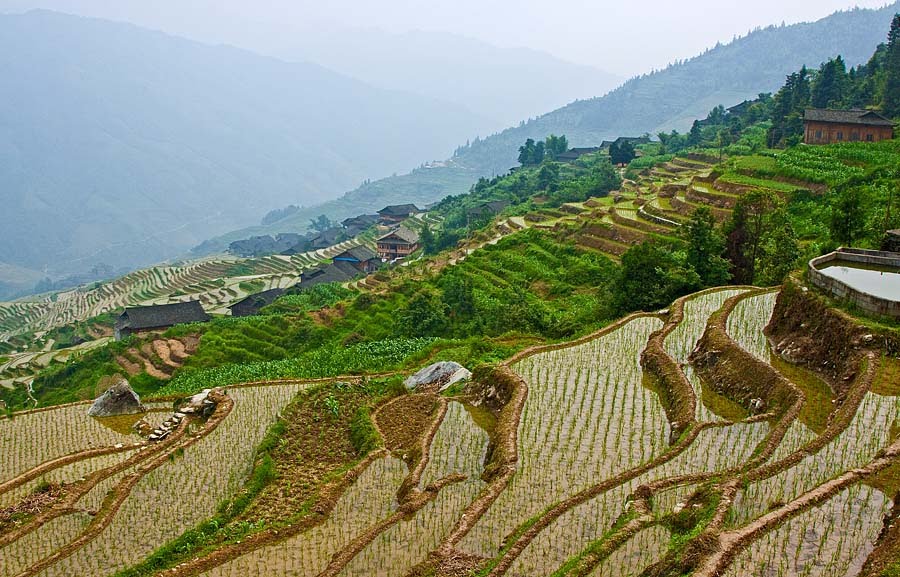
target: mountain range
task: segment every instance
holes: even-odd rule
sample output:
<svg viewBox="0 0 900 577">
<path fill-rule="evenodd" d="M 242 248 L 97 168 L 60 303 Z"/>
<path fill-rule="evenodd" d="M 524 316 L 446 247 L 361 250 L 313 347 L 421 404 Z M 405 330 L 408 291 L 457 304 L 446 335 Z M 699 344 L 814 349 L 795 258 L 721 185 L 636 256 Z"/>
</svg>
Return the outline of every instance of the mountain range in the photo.
<svg viewBox="0 0 900 577">
<path fill-rule="evenodd" d="M 820 63 L 840 54 L 849 67 L 864 63 L 886 36 L 893 16 L 900 11 L 900 1 L 880 9 L 856 9 L 839 12 L 815 22 L 767 27 L 755 31 L 726 45 L 719 45 L 687 61 L 675 63 L 665 69 L 633 78 L 608 94 L 595 98 L 577 101 L 483 139 L 478 139 L 459 148 L 451 159 L 434 167 L 365 184 L 334 201 L 301 210 L 277 222 L 236 231 L 210 240 L 197 247 L 195 255 L 223 250 L 231 241 L 253 235 L 303 230 L 311 218 L 319 214 L 340 218 L 375 209 L 394 201 L 428 204 L 448 195 L 462 193 L 480 177 L 502 174 L 515 165 L 519 147 L 529 138 L 542 139 L 551 134 L 565 134 L 572 146 L 595 146 L 605 139 L 674 130 L 687 131 L 695 119 L 702 118 L 717 105 L 731 106 L 764 92 L 774 92 L 784 83 L 785 76 L 805 65 L 818 68 Z"/>
<path fill-rule="evenodd" d="M 100 262 L 113 267 L 145 265 L 175 256 L 206 238 L 258 221 L 271 208 L 290 203 L 312 205 L 334 197 L 366 179 L 409 170 L 426 158 L 445 157 L 484 123 L 464 107 L 419 95 L 374 87 L 314 64 L 288 62 L 225 46 L 210 46 L 125 24 L 34 10 L 23 15 L 0 15 L 0 196 L 5 211 L 0 239 L 1 271 L 22 267 L 53 276 L 88 270 Z"/>
</svg>

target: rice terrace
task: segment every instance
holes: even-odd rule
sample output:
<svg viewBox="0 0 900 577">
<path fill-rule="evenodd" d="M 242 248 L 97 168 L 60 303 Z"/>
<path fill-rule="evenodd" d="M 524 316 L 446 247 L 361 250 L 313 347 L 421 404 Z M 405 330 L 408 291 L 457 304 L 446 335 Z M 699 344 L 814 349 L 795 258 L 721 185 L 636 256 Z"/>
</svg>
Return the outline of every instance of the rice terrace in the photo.
<svg viewBox="0 0 900 577">
<path fill-rule="evenodd" d="M 821 376 L 799 366 L 780 373 L 767 337 L 787 334 L 778 319 L 804 295 L 747 287 L 708 290 L 676 301 L 665 314 L 636 314 L 577 341 L 528 349 L 477 376 L 468 387 L 443 396 L 434 391 L 403 393 L 383 377 L 249 383 L 210 392 L 217 398 L 209 415 L 177 411 L 172 401 L 159 398 L 149 407 L 153 428 L 176 414 L 179 421 L 165 438 L 154 443 L 87 416 L 84 403 L 25 412 L 0 421 L 4 462 L 0 504 L 27 513 L 21 522 L 5 516 L 0 570 L 4 576 L 138 574 L 155 572 L 155 544 L 183 535 L 166 549 L 191 551 L 163 575 L 465 575 L 472 569 L 486 575 L 650 575 L 690 571 L 700 575 L 845 575 L 890 558 L 899 543 L 886 523 L 898 488 L 898 363 L 865 338 L 842 367 L 833 397 Z M 332 413 L 319 411 L 329 399 L 340 407 Z"/>
<path fill-rule="evenodd" d="M 208 239 L 190 252 L 144 269 L 100 267 L 34 283 L 31 293 L 1 282 L 0 373 L 0 577 L 789 577 L 900 577 L 900 139 L 892 138 L 900 116 L 900 2 L 877 10 L 855 9 L 804 26 L 772 26 L 630 81 L 603 97 L 583 100 L 458 148 L 451 158 L 378 180 L 323 204 L 272 209 L 258 224 Z M 141 136 L 135 148 L 167 159 L 119 173 L 132 177 L 165 166 L 195 182 L 239 187 L 255 161 L 291 189 L 297 174 L 278 165 L 278 146 L 299 146 L 324 172 L 342 173 L 366 152 L 351 139 L 364 123 L 350 117 L 339 147 L 265 134 L 245 150 L 246 173 L 236 168 L 216 181 L 175 166 L 177 132 Z M 260 73 L 300 74 L 304 67 L 186 41 L 163 52 L 204 68 L 217 93 L 256 62 Z M 773 61 L 775 92 L 754 88 L 729 109 L 711 102 L 738 98 L 737 82 L 758 60 Z M 253 90 L 240 97 L 254 114 L 231 114 L 218 138 L 235 138 L 264 111 Z M 277 100 L 290 111 L 301 93 L 318 107 L 343 102 L 306 82 Z M 890 33 L 862 51 L 839 43 L 890 21 Z M 20 22 L 78 28 L 88 24 L 38 11 Z M 807 47 L 831 51 L 831 39 L 855 59 L 828 53 L 820 65 L 803 65 Z M 91 19 L 81 41 L 112 26 L 121 41 L 138 30 Z M 196 170 L 216 170 L 228 157 L 197 151 Z M 140 58 L 173 38 L 155 33 L 128 58 Z M 164 108 L 176 111 L 207 94 L 196 87 Z M 302 132 L 303 123 L 284 112 L 275 132 Z M 314 76 L 352 93 L 351 77 L 333 82 L 324 67 Z M 186 243 L 202 219 L 170 230 Z M 115 127 L 138 133 L 156 121 L 127 124 L 124 112 Z M 149 74 L 135 84 L 162 99 Z M 60 86 L 90 73 L 67 67 Z M 401 121 L 380 110 L 373 86 L 370 114 Z M 144 68 L 167 71 L 177 63 L 165 59 Z M 0 151 L 8 123 L 0 106 Z M 394 146 L 372 134 L 371 149 Z M 0 275 L 23 269 L 0 261 Z M 248 186 L 246 211 L 259 209 Z M 10 36 L 0 13 L 0 44 Z M 234 61 L 221 78 L 212 66 Z M 140 222 L 133 235 L 161 226 Z M 645 114 L 649 124 L 619 124 Z M 141 211 L 122 210 L 134 224 Z M 45 202 L 29 191 L 27 205 Z"/>
</svg>

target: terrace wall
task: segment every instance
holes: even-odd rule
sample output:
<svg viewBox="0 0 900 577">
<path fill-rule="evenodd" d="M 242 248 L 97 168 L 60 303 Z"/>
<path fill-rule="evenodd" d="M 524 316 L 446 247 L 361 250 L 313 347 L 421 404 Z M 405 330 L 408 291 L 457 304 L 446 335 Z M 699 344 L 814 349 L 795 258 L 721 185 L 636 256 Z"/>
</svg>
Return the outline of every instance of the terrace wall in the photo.
<svg viewBox="0 0 900 577">
<path fill-rule="evenodd" d="M 812 285 L 829 292 L 839 298 L 848 299 L 867 312 L 893 318 L 900 319 L 900 302 L 886 299 L 875 296 L 850 286 L 839 280 L 826 275 L 818 270 L 819 266 L 835 260 L 841 260 L 883 266 L 895 267 L 900 271 L 900 253 L 847 248 L 840 248 L 834 252 L 810 260 L 808 266 L 808 279 Z"/>
</svg>

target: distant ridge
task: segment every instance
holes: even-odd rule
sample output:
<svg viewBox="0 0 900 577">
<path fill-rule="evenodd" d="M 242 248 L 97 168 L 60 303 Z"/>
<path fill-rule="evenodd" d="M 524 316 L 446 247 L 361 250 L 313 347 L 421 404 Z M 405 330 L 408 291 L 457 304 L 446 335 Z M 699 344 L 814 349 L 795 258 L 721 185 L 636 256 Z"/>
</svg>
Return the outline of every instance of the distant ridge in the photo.
<svg viewBox="0 0 900 577">
<path fill-rule="evenodd" d="M 444 157 L 474 132 L 480 121 L 464 108 L 418 95 L 379 89 L 312 64 L 290 63 L 225 46 L 210 46 L 120 23 L 37 10 L 22 15 L 0 15 L 0 196 L 3 208 L 0 252 L 10 274 L 21 266 L 55 278 L 90 270 L 96 264 L 136 267 L 175 257 L 206 238 L 256 222 L 273 207 L 288 204 L 312 205 L 337 196 L 365 179 L 410 170 L 424 157 Z"/>
<path fill-rule="evenodd" d="M 336 218 L 344 218 L 394 202 L 431 203 L 447 195 L 462 193 L 480 177 L 503 174 L 516 163 L 518 147 L 528 138 L 541 139 L 550 134 L 565 134 L 571 146 L 590 146 L 618 136 L 689 129 L 694 119 L 702 118 L 717 105 L 731 106 L 764 92 L 773 92 L 783 84 L 785 76 L 805 65 L 818 68 L 819 64 L 840 53 L 850 67 L 867 61 L 878 44 L 884 41 L 893 15 L 900 11 L 900 1 L 881 9 L 856 9 L 839 12 L 815 22 L 759 29 L 726 45 L 719 45 L 695 57 L 662 70 L 631 79 L 605 96 L 575 102 L 509 129 L 459 148 L 451 160 L 441 165 L 365 184 L 335 201 L 302 210 L 276 223 L 233 232 L 202 244 L 195 253 L 200 254 L 223 250 L 230 241 L 256 234 L 302 230 L 313 216 L 323 213 Z"/>
</svg>

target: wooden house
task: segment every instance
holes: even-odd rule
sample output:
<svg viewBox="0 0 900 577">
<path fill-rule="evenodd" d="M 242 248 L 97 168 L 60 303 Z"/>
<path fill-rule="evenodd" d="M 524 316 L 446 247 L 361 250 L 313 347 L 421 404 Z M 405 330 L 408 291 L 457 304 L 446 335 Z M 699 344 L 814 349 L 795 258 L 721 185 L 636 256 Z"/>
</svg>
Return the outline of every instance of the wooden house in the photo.
<svg viewBox="0 0 900 577">
<path fill-rule="evenodd" d="M 496 215 L 500 213 L 512 203 L 507 200 L 494 200 L 492 201 L 486 201 L 468 209 L 466 214 L 470 217 L 475 218 L 487 215 Z"/>
<path fill-rule="evenodd" d="M 379 222 L 380 218 L 378 214 L 372 215 L 366 214 L 362 214 L 357 216 L 345 219 L 341 223 L 347 235 L 351 237 L 355 236 Z"/>
<path fill-rule="evenodd" d="M 878 113 L 870 110 L 858 110 L 806 109 L 804 116 L 804 143 L 817 145 L 844 142 L 877 142 L 893 138 L 893 125 L 892 121 Z"/>
<path fill-rule="evenodd" d="M 199 301 L 187 301 L 189 302 L 137 307 L 128 307 L 117 319 L 115 326 L 115 339 L 119 340 L 136 333 L 166 329 L 176 325 L 199 322 L 207 322 L 210 318 L 203 309 Z"/>
<path fill-rule="evenodd" d="M 392 260 L 399 258 L 404 258 L 419 248 L 419 235 L 413 231 L 399 226 L 398 228 L 388 233 L 377 239 L 377 249 L 378 253 L 383 259 Z"/>
<path fill-rule="evenodd" d="M 297 289 L 304 290 L 320 284 L 333 283 L 343 283 L 360 277 L 363 273 L 352 264 L 346 261 L 337 261 L 328 264 L 319 266 L 302 273 L 301 277 L 301 281 Z"/>
<path fill-rule="evenodd" d="M 347 250 L 333 257 L 333 263 L 345 262 L 350 264 L 359 271 L 365 273 L 373 272 L 381 266 L 382 262 L 377 253 L 365 245 L 358 245 Z"/>
<path fill-rule="evenodd" d="M 250 295 L 234 304 L 228 307 L 233 317 L 241 317 L 257 315 L 263 307 L 273 303 L 279 297 L 284 294 L 285 290 L 280 288 L 275 288 Z"/>
<path fill-rule="evenodd" d="M 407 219 L 412 215 L 421 212 L 419 208 L 414 204 L 404 204 L 400 205 L 389 205 L 378 211 L 379 218 L 381 223 L 388 226 L 398 224 Z"/>
<path fill-rule="evenodd" d="M 567 151 L 557 155 L 556 159 L 558 162 L 573 163 L 581 157 L 588 154 L 596 153 L 601 149 L 598 147 L 585 147 L 581 148 L 572 148 Z"/>
</svg>

